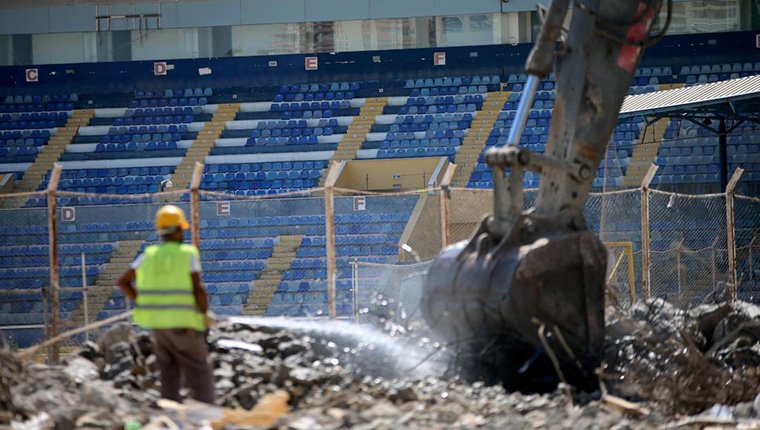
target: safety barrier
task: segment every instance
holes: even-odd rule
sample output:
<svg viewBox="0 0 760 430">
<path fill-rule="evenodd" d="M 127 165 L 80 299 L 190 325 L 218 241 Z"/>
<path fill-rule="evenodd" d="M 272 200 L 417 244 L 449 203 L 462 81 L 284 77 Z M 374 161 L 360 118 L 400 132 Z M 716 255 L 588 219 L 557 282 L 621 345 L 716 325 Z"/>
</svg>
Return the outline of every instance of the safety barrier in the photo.
<svg viewBox="0 0 760 430">
<path fill-rule="evenodd" d="M 113 285 L 145 245 L 158 242 L 153 226 L 154 212 L 165 203 L 177 204 L 189 213 L 192 226 L 187 238 L 200 247 L 205 281 L 210 294 L 212 309 L 219 315 L 250 314 L 367 319 L 362 313 L 378 295 L 407 303 L 418 295 L 426 265 L 446 245 L 467 239 L 492 208 L 492 191 L 441 186 L 403 192 L 376 193 L 335 188 L 334 168 L 322 188 L 259 196 L 199 190 L 201 169 L 199 164 L 189 189 L 142 195 L 110 195 L 63 192 L 56 189 L 57 166 L 46 191 L 0 196 L 0 328 L 22 347 L 53 339 L 62 331 L 80 329 L 129 311 L 131 305 Z M 680 307 L 717 300 L 753 300 L 759 296 L 760 199 L 733 195 L 732 190 L 742 172 L 738 170 L 725 193 L 708 195 L 686 195 L 649 189 L 647 180 L 639 189 L 590 194 L 584 213 L 588 228 L 598 233 L 608 249 L 608 297 L 626 305 L 643 298 L 662 296 Z M 79 345 L 93 334 L 83 329 L 65 342 L 49 342 L 50 360 L 55 361 L 62 347 Z M 537 191 L 525 190 L 526 208 L 533 206 Z M 415 293 L 398 290 L 413 278 Z"/>
</svg>

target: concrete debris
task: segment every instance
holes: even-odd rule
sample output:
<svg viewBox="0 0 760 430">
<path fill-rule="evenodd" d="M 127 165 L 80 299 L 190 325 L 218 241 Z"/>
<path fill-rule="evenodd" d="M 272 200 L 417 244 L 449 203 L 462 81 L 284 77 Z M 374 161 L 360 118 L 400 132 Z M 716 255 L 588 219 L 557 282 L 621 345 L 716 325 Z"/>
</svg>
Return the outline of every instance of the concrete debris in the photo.
<svg viewBox="0 0 760 430">
<path fill-rule="evenodd" d="M 260 319 L 253 323 L 234 318 L 213 328 L 207 337 L 216 380 L 217 402 L 216 407 L 189 401 L 181 405 L 158 398 L 158 379 L 149 336 L 118 325 L 60 365 L 19 364 L 11 353 L 0 352 L 0 408 L 10 412 L 0 416 L 0 425 L 12 422 L 21 429 L 42 422 L 54 423 L 55 428 L 116 428 L 137 423 L 147 428 L 192 428 L 207 424 L 215 429 L 274 428 L 288 429 L 467 428 L 644 428 L 714 425 L 760 425 L 760 307 L 744 303 L 733 306 L 705 305 L 684 312 L 659 299 L 639 303 L 627 311 L 611 309 L 607 312 L 606 358 L 599 392 L 581 393 L 562 385 L 548 394 L 509 393 L 503 387 L 465 380 L 433 365 L 424 372 L 412 370 L 398 357 L 371 357 L 375 355 L 411 355 L 440 348 L 433 340 L 416 338 L 414 343 L 426 345 L 417 351 L 398 340 L 398 345 L 389 345 L 386 336 L 368 336 L 365 328 L 322 321 L 310 325 Z M 394 325 L 391 330 L 396 334 L 403 331 Z"/>
<path fill-rule="evenodd" d="M 83 357 L 75 357 L 68 361 L 67 365 L 63 369 L 65 374 L 75 381 L 75 383 L 80 384 L 86 381 L 97 380 L 99 376 L 99 372 L 97 364 Z"/>
</svg>

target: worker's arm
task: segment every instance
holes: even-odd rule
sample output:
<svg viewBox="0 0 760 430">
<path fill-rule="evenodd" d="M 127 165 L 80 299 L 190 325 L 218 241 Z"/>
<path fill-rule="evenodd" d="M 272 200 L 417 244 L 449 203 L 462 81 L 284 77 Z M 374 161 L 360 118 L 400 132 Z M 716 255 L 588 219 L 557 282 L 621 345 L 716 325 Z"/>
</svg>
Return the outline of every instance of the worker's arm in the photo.
<svg viewBox="0 0 760 430">
<path fill-rule="evenodd" d="M 117 280 L 117 285 L 122 291 L 127 298 L 134 301 L 136 297 L 136 291 L 134 287 L 134 283 L 136 278 L 136 274 L 134 269 L 130 268 Z"/>
<path fill-rule="evenodd" d="M 200 274 L 197 272 L 193 272 L 191 275 L 193 286 L 193 291 L 196 301 L 198 307 L 202 313 L 207 313 L 208 309 L 208 299 L 206 291 L 202 285 L 200 278 Z"/>
</svg>

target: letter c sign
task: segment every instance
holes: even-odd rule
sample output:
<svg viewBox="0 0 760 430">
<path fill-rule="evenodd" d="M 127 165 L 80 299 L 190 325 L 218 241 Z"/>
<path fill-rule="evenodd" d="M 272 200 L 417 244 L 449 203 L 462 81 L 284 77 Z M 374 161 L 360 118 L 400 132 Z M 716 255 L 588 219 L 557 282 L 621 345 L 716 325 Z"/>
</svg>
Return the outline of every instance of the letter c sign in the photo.
<svg viewBox="0 0 760 430">
<path fill-rule="evenodd" d="M 38 82 L 39 78 L 39 73 L 37 68 L 31 68 L 25 70 L 25 76 L 26 82 Z"/>
</svg>

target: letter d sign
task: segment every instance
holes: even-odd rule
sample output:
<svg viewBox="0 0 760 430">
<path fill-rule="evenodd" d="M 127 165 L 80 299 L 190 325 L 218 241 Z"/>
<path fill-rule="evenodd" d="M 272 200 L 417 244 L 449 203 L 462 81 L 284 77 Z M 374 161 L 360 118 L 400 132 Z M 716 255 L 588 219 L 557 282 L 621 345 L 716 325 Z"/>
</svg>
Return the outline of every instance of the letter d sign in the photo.
<svg viewBox="0 0 760 430">
<path fill-rule="evenodd" d="M 167 75 L 167 66 L 166 62 L 154 62 L 153 67 L 153 72 L 155 76 L 163 76 Z"/>
<path fill-rule="evenodd" d="M 76 219 L 76 207 L 62 207 L 61 210 L 61 220 L 64 222 L 74 222 Z"/>
</svg>

